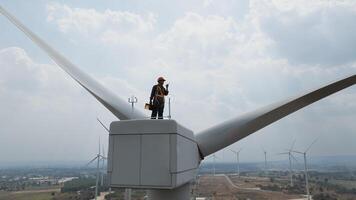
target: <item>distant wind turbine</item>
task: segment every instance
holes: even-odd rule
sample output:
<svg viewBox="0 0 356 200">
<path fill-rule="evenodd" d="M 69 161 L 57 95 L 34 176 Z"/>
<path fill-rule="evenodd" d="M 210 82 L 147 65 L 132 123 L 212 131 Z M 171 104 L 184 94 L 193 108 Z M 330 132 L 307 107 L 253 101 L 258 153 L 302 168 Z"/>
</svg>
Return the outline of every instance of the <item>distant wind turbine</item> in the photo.
<svg viewBox="0 0 356 200">
<path fill-rule="evenodd" d="M 306 189 L 308 200 L 310 200 L 310 195 L 309 186 L 308 177 L 307 160 L 306 155 L 307 153 L 315 142 L 317 142 L 318 139 L 315 139 L 305 151 L 303 152 L 298 151 L 294 150 L 292 152 L 300 154 L 302 154 L 304 158 L 304 167 L 305 179 Z"/>
<path fill-rule="evenodd" d="M 103 186 L 103 184 L 104 174 L 106 170 L 104 169 L 105 165 L 105 159 L 102 159 L 102 165 L 101 169 L 102 167 L 101 180 L 101 186 Z M 104 129 L 109 133 L 109 130 L 99 118 L 97 116 L 97 120 Z M 103 155 L 104 157 L 108 156 L 105 154 L 105 149 L 103 145 L 102 149 Z"/>
<path fill-rule="evenodd" d="M 236 169 L 237 171 L 236 172 L 239 177 L 240 175 L 240 168 L 239 164 L 240 166 L 239 158 L 239 154 L 242 149 L 241 147 L 241 149 L 237 151 L 230 149 L 230 151 L 236 155 L 236 161 L 237 167 L 236 165 L 237 168 Z"/>
<path fill-rule="evenodd" d="M 105 166 L 105 160 L 107 159 L 102 159 L 102 163 L 101 170 L 102 171 L 101 174 L 101 187 L 105 186 L 104 185 L 104 174 L 106 173 Z M 105 155 L 105 150 L 104 146 L 102 147 L 103 157 L 107 157 L 106 153 Z"/>
<path fill-rule="evenodd" d="M 289 167 L 290 181 L 290 185 L 293 186 L 293 174 L 292 163 L 292 159 L 294 159 L 297 163 L 297 159 L 292 155 L 294 154 L 292 154 L 295 143 L 295 140 L 294 140 L 290 149 L 287 150 L 287 152 L 278 153 L 281 155 L 288 155 L 289 163 Z"/>
<path fill-rule="evenodd" d="M 95 196 L 95 199 L 97 199 L 98 193 L 99 180 L 100 172 L 100 161 L 103 159 L 107 159 L 107 158 L 101 155 L 100 148 L 100 137 L 99 140 L 99 147 L 98 154 L 89 162 L 88 162 L 86 166 L 90 165 L 92 162 L 97 161 L 96 178 Z"/>
<path fill-rule="evenodd" d="M 264 173 L 266 177 L 267 175 L 267 152 L 262 146 L 262 150 L 264 154 Z"/>
<path fill-rule="evenodd" d="M 215 177 L 216 173 L 216 160 L 218 157 L 214 154 L 212 155 L 213 159 L 213 174 Z"/>
</svg>

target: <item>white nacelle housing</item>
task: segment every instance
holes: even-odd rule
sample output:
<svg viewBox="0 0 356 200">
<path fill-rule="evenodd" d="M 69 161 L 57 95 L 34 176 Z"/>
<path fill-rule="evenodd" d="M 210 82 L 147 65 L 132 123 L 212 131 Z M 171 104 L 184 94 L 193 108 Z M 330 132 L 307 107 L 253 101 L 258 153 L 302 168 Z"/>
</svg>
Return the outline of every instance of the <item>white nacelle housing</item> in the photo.
<svg viewBox="0 0 356 200">
<path fill-rule="evenodd" d="M 199 165 L 199 158 L 198 147 L 192 131 L 180 125 L 175 120 L 127 120 L 112 122 L 110 126 L 108 166 L 108 174 L 111 187 L 146 188 L 172 189 L 190 181 L 195 178 L 196 172 Z"/>
</svg>

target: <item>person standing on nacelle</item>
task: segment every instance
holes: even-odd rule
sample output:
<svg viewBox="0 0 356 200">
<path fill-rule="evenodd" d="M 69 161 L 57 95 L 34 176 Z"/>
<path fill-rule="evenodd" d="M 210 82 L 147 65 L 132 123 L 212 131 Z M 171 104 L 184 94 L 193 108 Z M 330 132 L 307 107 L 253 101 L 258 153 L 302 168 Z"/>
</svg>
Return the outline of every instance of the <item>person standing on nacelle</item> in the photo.
<svg viewBox="0 0 356 200">
<path fill-rule="evenodd" d="M 152 105 L 152 110 L 151 119 L 156 119 L 158 113 L 158 119 L 163 119 L 164 106 L 165 102 L 165 96 L 168 95 L 169 91 L 168 90 L 169 84 L 165 84 L 165 89 L 163 85 L 166 80 L 162 77 L 159 77 L 157 80 L 158 84 L 153 86 L 152 89 L 150 99 L 150 105 Z"/>
</svg>

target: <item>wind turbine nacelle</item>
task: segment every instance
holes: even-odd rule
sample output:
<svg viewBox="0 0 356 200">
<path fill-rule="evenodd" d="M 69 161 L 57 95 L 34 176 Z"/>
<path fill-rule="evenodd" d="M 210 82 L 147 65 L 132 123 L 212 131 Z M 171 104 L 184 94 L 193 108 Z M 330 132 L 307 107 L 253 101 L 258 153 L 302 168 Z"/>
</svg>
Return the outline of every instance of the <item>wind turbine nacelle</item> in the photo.
<svg viewBox="0 0 356 200">
<path fill-rule="evenodd" d="M 195 178 L 200 161 L 197 144 L 192 131 L 180 125 L 175 120 L 128 120 L 112 122 L 110 126 L 108 165 L 108 172 L 110 187 L 139 188 L 145 188 L 172 189 L 191 181 Z"/>
</svg>

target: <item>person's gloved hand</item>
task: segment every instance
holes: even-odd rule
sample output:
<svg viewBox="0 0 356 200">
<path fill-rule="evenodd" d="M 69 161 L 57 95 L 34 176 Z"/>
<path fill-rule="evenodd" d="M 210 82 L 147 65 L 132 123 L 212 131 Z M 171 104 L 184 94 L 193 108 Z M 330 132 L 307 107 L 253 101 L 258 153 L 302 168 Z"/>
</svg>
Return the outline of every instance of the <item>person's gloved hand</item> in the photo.
<svg viewBox="0 0 356 200">
<path fill-rule="evenodd" d="M 169 85 L 170 84 L 166 84 L 166 88 L 168 89 Z"/>
</svg>

